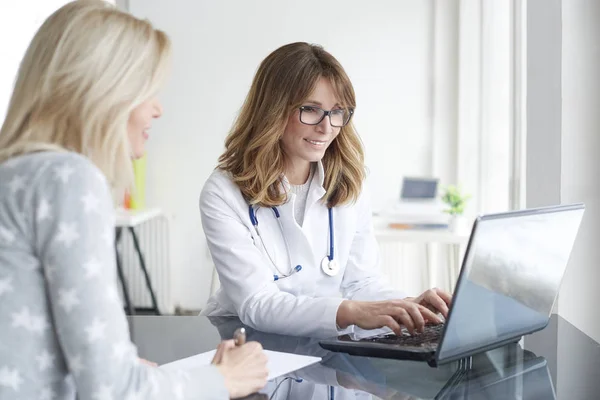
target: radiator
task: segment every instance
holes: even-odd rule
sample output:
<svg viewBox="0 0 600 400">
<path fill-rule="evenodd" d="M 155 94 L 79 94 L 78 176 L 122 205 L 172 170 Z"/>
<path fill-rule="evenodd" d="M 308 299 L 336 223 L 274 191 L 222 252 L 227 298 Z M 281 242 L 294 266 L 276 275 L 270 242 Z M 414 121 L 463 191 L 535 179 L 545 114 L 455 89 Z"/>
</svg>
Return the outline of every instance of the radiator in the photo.
<svg viewBox="0 0 600 400">
<path fill-rule="evenodd" d="M 174 306 L 171 294 L 171 279 L 169 266 L 171 265 L 170 252 L 169 219 L 162 215 L 137 225 L 135 229 L 140 246 L 161 313 L 170 314 L 174 312 Z M 131 234 L 128 229 L 123 229 L 119 250 L 122 258 L 124 272 L 128 287 L 130 299 L 135 307 L 151 307 L 152 302 L 138 258 Z"/>
<path fill-rule="evenodd" d="M 384 277 L 391 286 L 409 295 L 416 295 L 431 287 L 437 287 L 449 291 L 453 289 L 448 282 L 456 280 L 456 276 L 451 277 L 449 265 L 451 261 L 451 254 L 447 245 L 432 243 L 428 245 L 423 243 L 411 243 L 381 240 L 379 244 L 380 256 L 380 268 Z M 429 263 L 432 275 L 428 275 L 428 265 Z"/>
<path fill-rule="evenodd" d="M 387 241 L 383 241 L 379 243 L 380 253 L 380 268 L 385 278 L 391 286 L 409 295 L 413 295 L 423 290 L 425 285 L 422 275 L 426 263 L 425 250 L 425 246 L 420 244 L 406 243 Z"/>
</svg>

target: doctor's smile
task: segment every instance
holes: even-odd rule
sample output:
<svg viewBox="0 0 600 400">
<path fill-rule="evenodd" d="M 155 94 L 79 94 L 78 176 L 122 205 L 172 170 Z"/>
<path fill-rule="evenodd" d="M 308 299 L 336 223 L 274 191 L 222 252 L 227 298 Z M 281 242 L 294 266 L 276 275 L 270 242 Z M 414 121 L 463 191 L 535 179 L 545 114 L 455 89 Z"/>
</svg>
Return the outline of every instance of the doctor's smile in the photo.
<svg viewBox="0 0 600 400">
<path fill-rule="evenodd" d="M 327 144 L 329 143 L 325 141 L 317 141 L 315 140 L 303 139 L 307 142 L 319 148 L 323 147 L 326 143 Z"/>
</svg>

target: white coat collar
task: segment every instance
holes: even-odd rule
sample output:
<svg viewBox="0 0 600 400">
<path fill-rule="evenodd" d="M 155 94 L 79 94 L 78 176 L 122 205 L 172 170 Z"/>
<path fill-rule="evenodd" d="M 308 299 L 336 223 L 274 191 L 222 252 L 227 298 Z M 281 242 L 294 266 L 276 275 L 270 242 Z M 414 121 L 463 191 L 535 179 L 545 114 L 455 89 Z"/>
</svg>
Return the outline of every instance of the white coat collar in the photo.
<svg viewBox="0 0 600 400">
<path fill-rule="evenodd" d="M 313 176 L 307 201 L 307 204 L 312 204 L 323 197 L 326 193 L 326 191 L 323 185 L 324 185 L 325 174 L 323 165 L 321 161 L 317 161 L 317 168 L 316 172 Z M 291 194 L 290 190 L 291 186 L 286 176 L 282 174 L 282 179 L 281 183 L 283 191 L 288 194 L 288 199 Z"/>
</svg>

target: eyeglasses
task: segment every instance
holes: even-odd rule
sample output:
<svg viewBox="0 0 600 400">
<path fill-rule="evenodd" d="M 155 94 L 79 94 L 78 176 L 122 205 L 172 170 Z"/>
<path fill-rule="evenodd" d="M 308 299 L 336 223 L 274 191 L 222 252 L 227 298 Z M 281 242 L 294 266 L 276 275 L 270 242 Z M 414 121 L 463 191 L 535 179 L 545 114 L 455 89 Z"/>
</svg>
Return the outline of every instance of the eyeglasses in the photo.
<svg viewBox="0 0 600 400">
<path fill-rule="evenodd" d="M 336 109 L 327 111 L 315 106 L 300 106 L 300 122 L 307 125 L 318 125 L 327 116 L 329 116 L 331 126 L 336 127 L 344 127 L 350 120 L 354 111 L 353 109 Z"/>
</svg>

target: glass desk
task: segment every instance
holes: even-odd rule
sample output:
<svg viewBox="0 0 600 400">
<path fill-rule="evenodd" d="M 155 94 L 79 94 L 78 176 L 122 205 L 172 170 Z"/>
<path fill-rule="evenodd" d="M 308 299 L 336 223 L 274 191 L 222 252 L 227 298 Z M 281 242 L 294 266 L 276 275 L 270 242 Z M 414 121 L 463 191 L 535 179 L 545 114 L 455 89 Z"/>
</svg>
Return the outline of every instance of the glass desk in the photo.
<svg viewBox="0 0 600 400">
<path fill-rule="evenodd" d="M 472 357 L 468 362 L 455 362 L 435 369 L 429 367 L 426 363 L 361 357 L 326 351 L 320 347 L 315 339 L 262 333 L 247 327 L 248 340 L 258 340 L 265 349 L 321 357 L 322 362 L 297 371 L 268 383 L 261 393 L 250 397 L 254 399 L 334 399 L 524 399 L 556 399 L 583 400 L 600 398 L 600 345 L 562 318 L 554 315 L 547 329 L 525 337 L 523 344 L 514 344 Z M 222 339 L 230 339 L 235 329 L 244 325 L 236 318 L 216 318 L 173 316 L 128 316 L 133 341 L 138 347 L 140 356 L 161 364 L 214 349 Z"/>
</svg>

